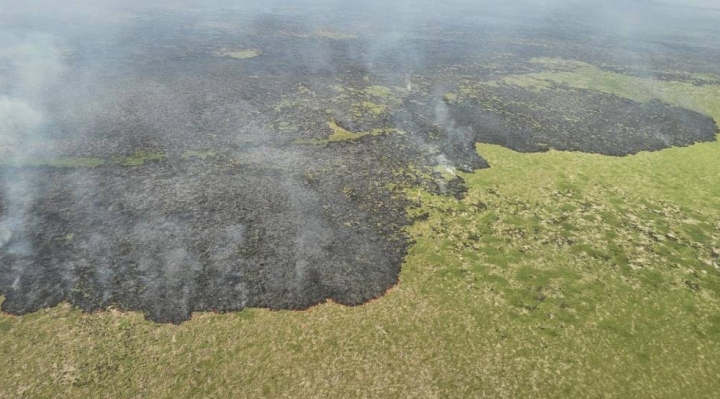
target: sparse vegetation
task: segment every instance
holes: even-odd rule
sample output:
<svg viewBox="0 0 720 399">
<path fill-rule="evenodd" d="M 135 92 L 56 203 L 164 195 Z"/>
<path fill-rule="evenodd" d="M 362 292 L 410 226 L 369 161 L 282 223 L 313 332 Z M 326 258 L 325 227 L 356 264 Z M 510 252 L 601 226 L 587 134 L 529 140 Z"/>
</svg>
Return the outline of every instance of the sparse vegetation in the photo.
<svg viewBox="0 0 720 399">
<path fill-rule="evenodd" d="M 161 153 L 157 152 L 147 151 L 142 150 L 136 152 L 132 155 L 126 157 L 122 156 L 115 156 L 110 159 L 112 163 L 120 164 L 124 166 L 141 166 L 147 162 L 153 162 L 161 161 L 165 159 L 165 155 Z"/>
<path fill-rule="evenodd" d="M 60 157 L 58 158 L 23 158 L 0 160 L 0 166 L 29 167 L 43 167 L 66 168 L 92 168 L 104 165 L 106 161 L 100 158 L 88 157 Z"/>
<path fill-rule="evenodd" d="M 259 57 L 258 56 L 262 55 L 262 51 L 258 49 L 244 49 L 242 50 L 225 50 L 219 51 L 215 54 L 222 57 L 226 57 L 243 60 Z"/>
<path fill-rule="evenodd" d="M 97 157 L 74 157 L 42 158 L 26 158 L 8 159 L 0 161 L 0 166 L 27 167 L 79 168 L 94 168 L 108 164 L 105 159 Z M 163 153 L 140 150 L 129 156 L 116 156 L 110 157 L 110 163 L 130 167 L 143 165 L 147 162 L 158 161 L 163 161 L 166 157 Z M 203 160 L 217 156 L 217 152 L 213 150 L 207 150 L 203 151 L 195 150 L 189 150 L 180 155 L 181 160 L 187 160 L 198 159 Z"/>
<path fill-rule="evenodd" d="M 368 132 L 361 132 L 355 133 L 347 130 L 338 125 L 335 121 L 331 121 L 327 124 L 333 133 L 325 139 L 301 140 L 296 140 L 295 144 L 303 144 L 324 145 L 335 142 L 341 142 L 354 141 L 366 136 L 376 136 L 394 133 L 404 133 L 396 129 L 374 129 Z"/>
<path fill-rule="evenodd" d="M 622 97 L 641 102 L 645 102 L 656 99 L 672 105 L 697 111 L 720 120 L 720 103 L 718 99 L 720 92 L 720 84 L 695 85 L 689 82 L 663 81 L 626 75 L 605 71 L 597 67 L 583 62 L 558 59 L 533 59 L 533 62 L 549 67 L 549 71 L 507 78 L 503 81 L 521 86 L 527 86 L 547 89 L 550 83 L 557 85 L 567 85 L 574 88 L 593 90 Z"/>
</svg>

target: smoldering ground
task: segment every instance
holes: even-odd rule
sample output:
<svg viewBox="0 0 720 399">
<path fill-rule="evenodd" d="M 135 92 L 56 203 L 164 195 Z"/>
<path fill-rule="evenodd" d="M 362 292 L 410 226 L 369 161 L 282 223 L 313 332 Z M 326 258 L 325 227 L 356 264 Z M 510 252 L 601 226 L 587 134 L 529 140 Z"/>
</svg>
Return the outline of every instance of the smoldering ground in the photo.
<svg viewBox="0 0 720 399">
<path fill-rule="evenodd" d="M 720 48 L 699 47 L 702 39 L 657 32 L 657 16 L 688 24 L 676 6 L 653 5 L 650 18 L 637 11 L 638 22 L 616 21 L 612 31 L 599 26 L 589 16 L 592 6 L 581 2 L 532 1 L 500 6 L 500 2 L 465 2 L 370 4 L 337 1 L 289 2 L 154 2 L 29 2 L 1 5 L 0 98 L 0 294 L 4 295 L 3 311 L 20 314 L 67 301 L 89 312 L 112 306 L 145 312 L 152 320 L 180 322 L 196 311 L 234 311 L 249 307 L 303 309 L 328 299 L 355 306 L 381 295 L 396 282 L 408 246 L 406 209 L 412 205 L 401 190 L 419 185 L 439 194 L 463 196 L 462 178 L 447 181 L 435 167 L 468 171 L 489 166 L 473 149 L 476 142 L 498 143 L 519 151 L 574 150 L 618 156 L 715 139 L 716 125 L 705 115 L 655 102 L 642 104 L 599 93 L 563 88 L 542 93 L 512 85 L 486 86 L 461 104 L 446 96 L 471 81 L 482 82 L 534 71 L 533 57 L 576 59 L 645 74 L 672 68 L 701 73 L 718 73 Z M 701 38 L 718 30 L 709 23 L 693 30 Z M 627 37 L 636 26 L 645 26 L 642 39 Z"/>
</svg>

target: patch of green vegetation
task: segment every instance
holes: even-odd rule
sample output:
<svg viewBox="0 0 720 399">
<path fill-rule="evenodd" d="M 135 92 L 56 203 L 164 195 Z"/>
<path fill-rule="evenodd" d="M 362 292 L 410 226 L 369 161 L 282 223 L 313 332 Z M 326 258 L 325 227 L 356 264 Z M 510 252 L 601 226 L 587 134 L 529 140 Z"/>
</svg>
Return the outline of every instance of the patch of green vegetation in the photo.
<svg viewBox="0 0 720 399">
<path fill-rule="evenodd" d="M 630 378 L 661 396 L 671 397 L 684 385 L 671 378 L 680 363 L 683 370 L 692 369 L 695 396 L 711 397 L 712 384 L 705 384 L 700 376 L 717 365 L 714 357 L 720 355 L 720 337 L 710 319 L 720 304 L 720 268 L 713 253 L 720 243 L 720 223 L 702 223 L 720 219 L 720 164 L 714 160 L 720 156 L 720 144 L 712 143 L 620 158 L 552 151 L 539 154 L 520 154 L 498 146 L 478 145 L 478 150 L 493 168 L 464 175 L 469 191 L 463 200 L 433 195 L 417 188 L 408 194 L 420 205 L 410 216 L 430 215 L 409 229 L 416 242 L 406 263 L 414 268 L 428 267 L 443 275 L 438 283 L 446 292 L 423 291 L 449 304 L 464 301 L 497 310 L 483 313 L 497 322 L 516 345 L 529 339 L 548 345 L 546 350 L 528 348 L 523 357 L 533 363 L 552 358 L 552 363 L 567 361 L 604 374 L 604 382 L 589 382 L 589 387 L 619 388 L 615 383 Z M 647 364 L 670 378 L 656 391 L 651 374 L 633 372 Z M 555 392 L 563 383 L 556 381 L 547 384 L 537 381 L 540 392 Z M 606 356 L 623 358 L 626 365 L 615 367 L 602 360 Z M 677 192 L 673 181 L 684 180 L 688 191 Z M 533 333 L 522 333 L 523 328 L 553 337 L 550 342 Z M 638 396 L 653 396 L 647 391 L 638 391 Z M 553 372 L 543 367 L 548 379 Z M 674 360 L 665 365 L 661 359 Z M 425 273 L 418 282 L 430 277 Z M 688 177 L 686 171 L 696 170 Z"/>
<path fill-rule="evenodd" d="M 321 30 L 316 33 L 315 36 L 321 38 L 329 39 L 334 40 L 349 40 L 356 39 L 359 37 L 356 35 L 339 33 L 331 30 Z"/>
<path fill-rule="evenodd" d="M 375 128 L 370 131 L 370 134 L 374 136 L 393 134 L 405 135 L 405 131 L 399 129 L 393 128 Z"/>
<path fill-rule="evenodd" d="M 227 57 L 243 60 L 248 59 L 254 58 L 262 55 L 262 51 L 258 49 L 244 49 L 242 50 L 224 50 L 216 52 L 216 56 Z"/>
<path fill-rule="evenodd" d="M 448 93 L 443 96 L 446 102 L 451 103 L 453 103 L 457 101 L 457 95 L 453 93 Z"/>
<path fill-rule="evenodd" d="M 549 84 L 562 85 L 567 85 L 574 88 L 598 91 L 626 98 L 640 102 L 646 102 L 654 99 L 662 101 L 668 104 L 693 110 L 720 120 L 720 102 L 718 98 L 720 94 L 720 85 L 695 85 L 689 82 L 665 81 L 643 78 L 606 71 L 585 62 L 557 59 L 538 58 L 531 61 L 546 66 L 549 70 L 544 72 L 512 76 L 503 81 L 523 87 L 547 89 Z"/>
<path fill-rule="evenodd" d="M 361 90 L 349 89 L 350 96 L 343 96 L 343 99 L 351 100 L 352 113 L 355 120 L 377 119 L 378 117 L 399 107 L 403 102 L 402 98 L 403 94 L 402 90 L 389 88 L 384 86 L 374 85 Z"/>
<path fill-rule="evenodd" d="M 335 118 L 345 120 L 349 125 L 368 126 L 373 127 L 386 125 L 388 116 L 398 110 L 408 92 L 401 88 L 369 85 L 363 88 L 356 88 L 338 83 L 326 87 L 318 88 L 317 92 L 310 91 L 303 85 L 299 85 L 296 92 L 286 94 L 274 107 L 274 126 L 279 133 L 318 130 L 316 121 L 321 118 Z M 323 144 L 328 142 L 324 140 L 297 140 L 296 143 L 305 144 Z M 334 137 L 352 139 L 351 135 L 343 134 Z M 364 133 L 374 134 L 372 131 L 358 133 L 354 136 Z M 298 118 L 299 115 L 306 115 L 302 118 Z M 369 83 L 369 78 L 363 80 Z"/>
<path fill-rule="evenodd" d="M 276 124 L 276 128 L 281 131 L 285 132 L 290 131 L 294 131 L 298 128 L 291 123 L 286 121 L 283 121 Z"/>
<path fill-rule="evenodd" d="M 197 159 L 204 160 L 208 158 L 212 158 L 217 155 L 216 151 L 211 150 L 203 151 L 189 150 L 184 152 L 180 157 L 184 160 Z"/>
<path fill-rule="evenodd" d="M 344 141 L 349 141 L 356 140 L 369 134 L 365 132 L 356 133 L 351 132 L 341 127 L 334 121 L 328 122 L 328 126 L 333 132 L 329 137 L 328 135 L 327 141 L 331 142 Z"/>
<path fill-rule="evenodd" d="M 372 114 L 376 116 L 383 114 L 386 110 L 387 108 L 385 105 L 377 104 L 373 102 L 369 101 L 363 101 L 361 104 L 362 108 L 363 108 L 368 111 Z"/>
<path fill-rule="evenodd" d="M 43 158 L 38 157 L 34 158 L 14 158 L 0 160 L 0 166 L 27 167 L 79 168 L 93 168 L 105 165 L 107 160 L 96 157 L 71 157 Z M 160 152 L 142 151 L 138 151 L 130 156 L 114 156 L 110 158 L 110 162 L 116 164 L 120 164 L 124 166 L 141 166 L 147 162 L 164 160 L 166 156 Z M 184 160 L 199 159 L 203 160 L 217 156 L 216 151 L 212 150 L 200 151 L 191 150 L 184 152 L 180 158 Z"/>
<path fill-rule="evenodd" d="M 553 85 L 549 82 L 542 79 L 538 79 L 529 75 L 515 75 L 506 77 L 500 81 L 504 84 L 508 84 L 522 87 L 534 91 L 548 89 Z"/>
<path fill-rule="evenodd" d="M 395 133 L 402 134 L 405 133 L 397 129 L 376 129 L 366 132 L 360 132 L 356 133 L 345 129 L 340 126 L 334 121 L 331 121 L 327 124 L 333 133 L 325 139 L 300 140 L 296 140 L 294 144 L 301 144 L 324 145 L 335 142 L 340 142 L 355 141 L 366 136 L 377 136 Z"/>
<path fill-rule="evenodd" d="M 153 161 L 157 162 L 161 161 L 165 159 L 165 155 L 161 153 L 157 152 L 145 151 L 137 151 L 132 155 L 127 157 L 121 156 L 115 156 L 110 159 L 112 163 L 120 164 L 124 166 L 141 166 L 147 162 L 151 162 Z"/>
<path fill-rule="evenodd" d="M 101 158 L 87 157 L 61 157 L 57 158 L 24 158 L 0 160 L 0 166 L 29 167 L 43 167 L 66 168 L 92 168 L 104 165 L 105 161 Z"/>
<path fill-rule="evenodd" d="M 386 99 L 390 98 L 393 94 L 392 89 L 384 86 L 375 85 L 373 86 L 369 86 L 363 91 L 368 94 L 382 99 Z"/>
</svg>

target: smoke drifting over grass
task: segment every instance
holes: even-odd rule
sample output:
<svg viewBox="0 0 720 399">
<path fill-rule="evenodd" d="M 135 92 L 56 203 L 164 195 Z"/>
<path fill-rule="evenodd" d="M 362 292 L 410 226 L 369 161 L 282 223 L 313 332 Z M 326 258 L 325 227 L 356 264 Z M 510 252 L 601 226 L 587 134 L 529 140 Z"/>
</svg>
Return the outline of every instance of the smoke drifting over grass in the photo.
<svg viewBox="0 0 720 399">
<path fill-rule="evenodd" d="M 405 188 L 421 185 L 432 191 L 461 198 L 464 189 L 454 170 L 468 171 L 489 166 L 473 149 L 476 142 L 498 143 L 520 151 L 542 151 L 551 148 L 620 155 L 715 139 L 716 127 L 708 116 L 660 103 L 640 104 L 606 94 L 553 86 L 554 92 L 539 91 L 501 79 L 540 71 L 536 57 L 575 59 L 632 74 L 662 78 L 667 71 L 687 71 L 690 77 L 717 75 L 720 49 L 702 40 L 718 33 L 717 25 L 694 9 L 635 2 L 628 13 L 618 13 L 620 4 L 572 1 L 476 2 L 380 2 L 320 1 L 298 2 L 84 1 L 54 1 L 0 2 L 0 289 L 4 311 L 24 314 L 65 300 L 90 312 L 112 306 L 143 311 L 155 321 L 181 322 L 199 310 L 233 311 L 249 307 L 304 309 L 328 299 L 354 306 L 380 296 L 395 283 L 408 245 Z M 696 37 L 684 41 L 677 31 L 663 32 L 664 26 L 686 26 L 692 21 Z M 329 140 L 334 131 L 346 132 L 347 140 Z"/>
</svg>

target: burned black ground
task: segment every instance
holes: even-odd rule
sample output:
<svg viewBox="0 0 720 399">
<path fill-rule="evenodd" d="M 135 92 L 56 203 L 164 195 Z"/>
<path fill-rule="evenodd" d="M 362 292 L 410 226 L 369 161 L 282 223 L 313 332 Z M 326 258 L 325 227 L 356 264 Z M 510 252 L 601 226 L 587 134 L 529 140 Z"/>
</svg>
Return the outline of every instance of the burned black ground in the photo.
<svg viewBox="0 0 720 399">
<path fill-rule="evenodd" d="M 490 166 L 475 152 L 475 142 L 500 144 L 519 151 L 571 150 L 619 156 L 715 139 L 717 127 L 710 117 L 658 102 L 638 103 L 605 94 L 560 87 L 540 92 L 512 85 L 484 86 L 471 101 L 456 104 L 445 96 L 464 84 L 474 84 L 540 68 L 527 61 L 538 56 L 575 58 L 599 64 L 611 63 L 622 54 L 632 54 L 658 69 L 682 62 L 685 70 L 717 73 L 718 49 L 707 49 L 702 57 L 684 47 L 667 45 L 661 53 L 652 45 L 618 45 L 618 38 L 597 44 L 605 36 L 594 27 L 505 18 L 502 13 L 477 19 L 457 9 L 457 18 L 422 18 L 422 23 L 392 27 L 398 15 L 369 20 L 350 9 L 328 13 L 278 9 L 257 14 L 174 11 L 138 13 L 121 22 L 112 36 L 84 37 L 84 26 L 51 26 L 65 39 L 64 71 L 42 91 L 42 108 L 49 116 L 35 134 L 9 135 L 9 144 L 0 149 L 2 159 L 19 159 L 18 163 L 0 168 L 3 185 L 0 194 L 0 294 L 4 295 L 3 311 L 22 314 L 67 301 L 89 312 L 113 306 L 142 311 L 155 321 L 182 322 L 194 311 L 233 311 L 249 307 L 304 309 L 329 299 L 347 305 L 359 305 L 379 296 L 396 283 L 409 240 L 403 229 L 411 223 L 404 211 L 413 204 L 403 194 L 403 188 L 422 185 L 437 193 L 461 197 L 464 190 L 461 178 L 448 179 L 435 169 L 470 171 Z M 107 162 L 95 168 L 23 167 L 23 160 L 94 156 Z M 163 155 L 130 167 L 114 160 L 133 157 L 138 151 Z M 257 49 L 261 55 L 243 60 L 218 55 L 218 51 Z M 363 136 L 355 140 L 331 141 L 332 125 Z M 213 153 L 203 159 L 184 156 L 189 151 Z M 5 79 L 0 87 L 12 92 L 13 83 Z"/>
</svg>

